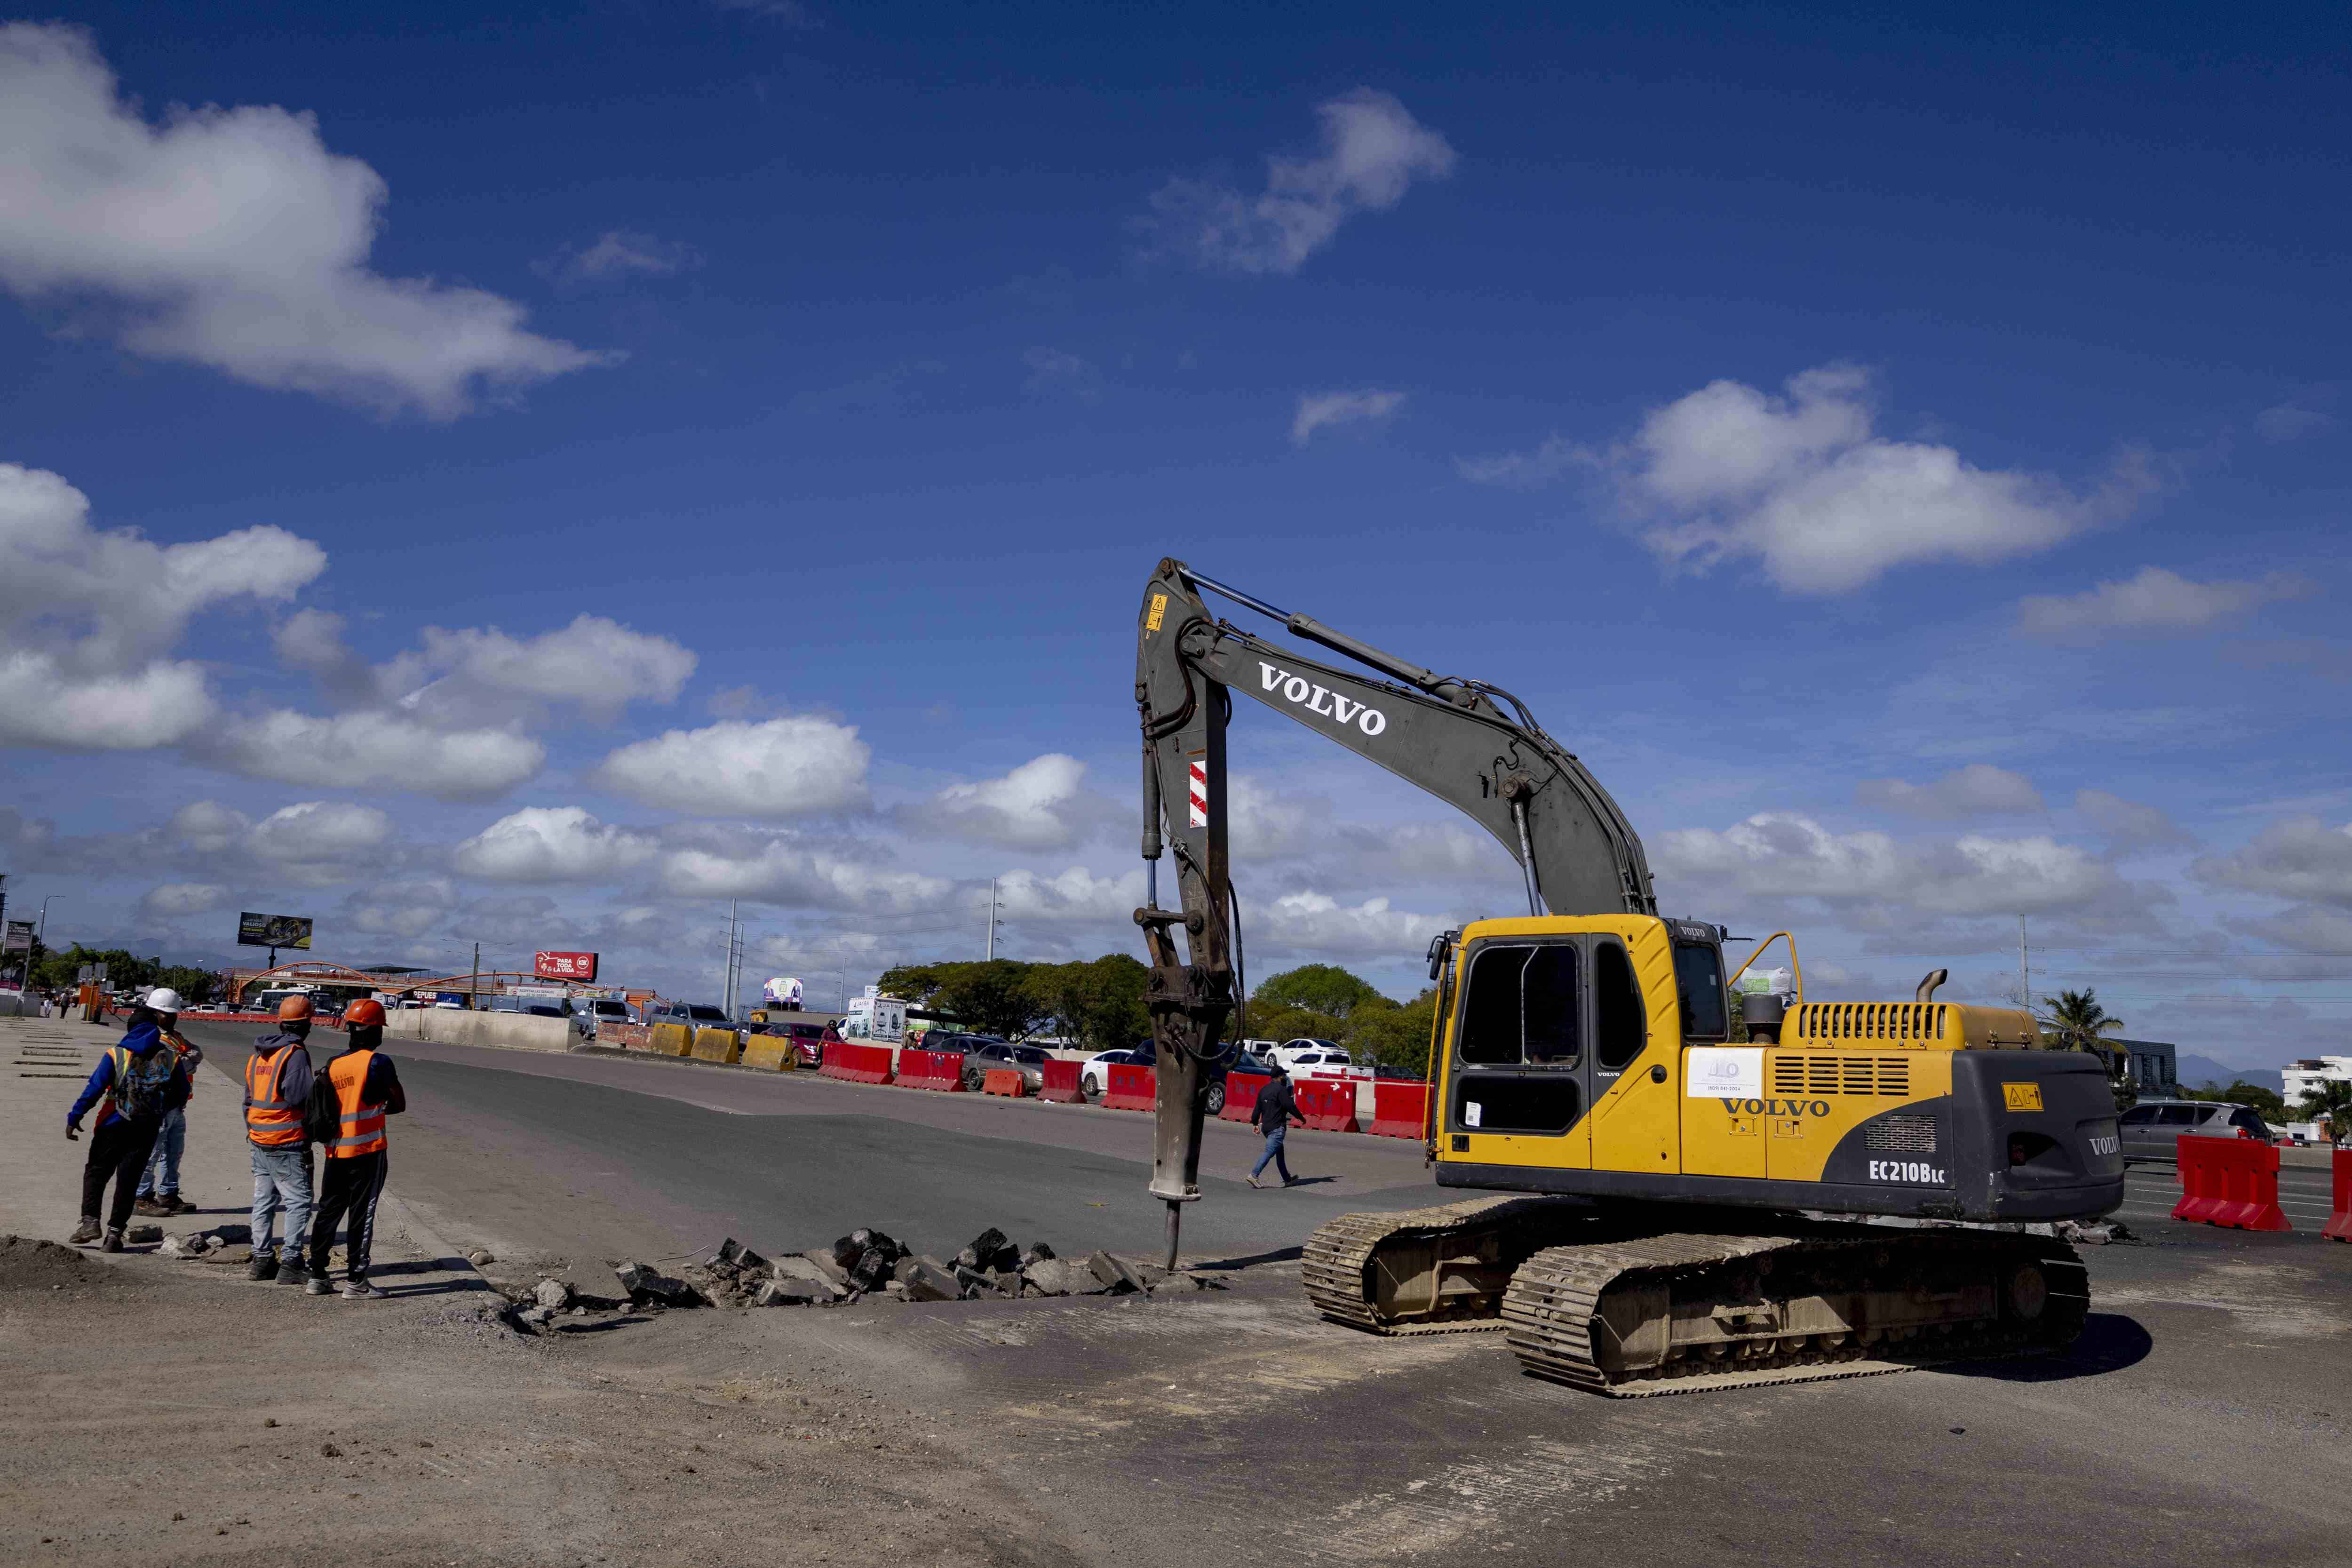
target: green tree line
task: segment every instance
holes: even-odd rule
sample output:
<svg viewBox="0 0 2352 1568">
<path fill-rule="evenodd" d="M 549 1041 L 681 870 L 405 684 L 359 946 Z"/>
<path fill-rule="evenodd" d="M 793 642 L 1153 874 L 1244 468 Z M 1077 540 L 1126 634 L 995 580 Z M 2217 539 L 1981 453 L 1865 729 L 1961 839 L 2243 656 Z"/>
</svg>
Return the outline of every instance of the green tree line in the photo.
<svg viewBox="0 0 2352 1568">
<path fill-rule="evenodd" d="M 124 950 L 91 950 L 77 944 L 60 952 L 35 943 L 28 984 L 31 989 L 51 991 L 72 989 L 80 968 L 86 964 L 105 963 L 110 988 L 144 990 L 162 985 L 178 992 L 184 1004 L 192 1007 L 212 1000 L 221 988 L 220 977 L 208 971 L 184 965 L 160 965 Z M 13 955 L 5 967 L 13 980 L 16 959 Z"/>
<path fill-rule="evenodd" d="M 881 975 L 880 988 L 924 1011 L 946 1015 L 964 1029 L 1018 1040 L 1042 1035 L 1060 1037 L 1093 1051 L 1132 1046 L 1150 1034 L 1143 999 L 1147 969 L 1133 956 L 1114 953 L 1095 960 L 1063 963 L 1033 963 L 1003 959 L 900 965 Z M 1356 1057 L 1419 1073 L 1426 1065 L 1435 994 L 1429 990 L 1402 1005 L 1343 967 L 1311 963 L 1261 981 L 1227 1030 L 1230 1037 L 1285 1040 L 1299 1037 L 1328 1038 L 1348 1047 Z"/>
</svg>

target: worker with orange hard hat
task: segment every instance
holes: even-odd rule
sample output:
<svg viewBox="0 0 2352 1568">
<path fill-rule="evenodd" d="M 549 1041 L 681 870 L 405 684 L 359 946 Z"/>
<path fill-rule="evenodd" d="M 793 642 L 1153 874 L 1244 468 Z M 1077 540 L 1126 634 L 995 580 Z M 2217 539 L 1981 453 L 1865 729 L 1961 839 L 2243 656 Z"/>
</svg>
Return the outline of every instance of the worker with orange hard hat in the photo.
<svg viewBox="0 0 2352 1568">
<path fill-rule="evenodd" d="M 310 1245 L 310 1294 L 324 1294 L 335 1227 L 348 1214 L 346 1278 L 341 1292 L 346 1300 L 382 1299 L 386 1293 L 368 1281 L 375 1213 L 389 1167 L 385 1117 L 405 1111 L 404 1093 L 391 1058 L 380 1050 L 386 1015 L 380 1001 L 362 998 L 346 1008 L 343 1022 L 350 1037 L 345 1050 L 327 1065 L 314 1091 L 323 1121 L 326 1101 L 331 1095 L 334 1132 L 326 1144 L 326 1159 Z"/>
<path fill-rule="evenodd" d="M 312 1165 L 302 1118 L 312 1091 L 313 1070 L 306 1042 L 313 1022 L 313 1003 L 308 994 L 296 993 L 280 1001 L 277 1032 L 257 1037 L 245 1068 L 245 1113 L 254 1178 L 249 1279 L 305 1285 L 304 1249 L 313 1203 Z M 285 1214 L 285 1247 L 282 1266 L 273 1232 L 279 1209 Z"/>
</svg>

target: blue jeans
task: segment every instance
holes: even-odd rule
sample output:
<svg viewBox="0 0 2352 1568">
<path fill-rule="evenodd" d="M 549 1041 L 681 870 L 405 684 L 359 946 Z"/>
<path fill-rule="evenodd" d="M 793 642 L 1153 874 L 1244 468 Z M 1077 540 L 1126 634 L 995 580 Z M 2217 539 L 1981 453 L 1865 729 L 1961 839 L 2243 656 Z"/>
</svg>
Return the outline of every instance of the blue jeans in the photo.
<svg viewBox="0 0 2352 1568">
<path fill-rule="evenodd" d="M 160 1195 L 169 1198 L 177 1194 L 180 1184 L 180 1163 L 187 1134 L 184 1107 L 164 1112 L 161 1120 L 152 1152 L 135 1192 L 136 1198 L 152 1198 Z"/>
<path fill-rule="evenodd" d="M 251 1146 L 252 1165 L 255 1180 L 251 1224 L 252 1249 L 257 1259 L 275 1255 L 274 1223 L 282 1205 L 285 1214 L 288 1257 L 299 1262 L 312 1212 L 312 1171 L 308 1146 L 271 1149 Z"/>
<path fill-rule="evenodd" d="M 1293 1180 L 1285 1158 L 1285 1145 L 1287 1125 L 1286 1121 L 1276 1124 L 1266 1131 L 1264 1151 L 1249 1174 L 1254 1180 L 1265 1168 L 1269 1162 L 1273 1163 L 1286 1186 Z"/>
</svg>

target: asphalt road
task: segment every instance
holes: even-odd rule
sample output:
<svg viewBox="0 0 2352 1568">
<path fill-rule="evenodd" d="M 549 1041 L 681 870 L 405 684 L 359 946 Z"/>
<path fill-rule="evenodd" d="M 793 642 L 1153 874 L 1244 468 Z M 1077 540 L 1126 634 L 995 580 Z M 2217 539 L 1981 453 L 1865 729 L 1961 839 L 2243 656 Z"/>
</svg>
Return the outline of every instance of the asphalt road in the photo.
<svg viewBox="0 0 2352 1568">
<path fill-rule="evenodd" d="M 2087 1250 L 2095 1309 L 2084 1338 L 2063 1356 L 1729 1394 L 1611 1402 L 1526 1379 L 1495 1334 L 1378 1340 L 1320 1321 L 1298 1299 L 1295 1249 L 1316 1222 L 1339 1209 L 1429 1202 L 1417 1147 L 1357 1136 L 1294 1134 L 1301 1168 L 1332 1180 L 1284 1193 L 1240 1186 L 1255 1142 L 1244 1128 L 1212 1131 L 1210 1194 L 1188 1215 L 1188 1254 L 1246 1261 L 1232 1291 L 1119 1305 L 1103 1299 L 677 1316 L 581 1347 L 625 1382 L 635 1358 L 690 1351 L 709 1368 L 822 1369 L 928 1411 L 1007 1488 L 1062 1520 L 1100 1562 L 1357 1563 L 1474 1555 L 1483 1561 L 1952 1564 L 2135 1563 L 2337 1564 L 2345 1560 L 2340 1500 L 2352 1490 L 2352 1248 L 2321 1241 L 2305 1212 L 2291 1236 L 2252 1236 L 2168 1222 L 2169 1170 L 2136 1173 L 2126 1216 L 2146 1242 Z M 394 1125 L 393 1184 L 462 1237 L 572 1260 L 686 1251 L 731 1233 L 765 1248 L 804 1245 L 868 1222 L 925 1247 L 952 1246 L 988 1223 L 1068 1251 L 1103 1244 L 1142 1251 L 1158 1237 L 1159 1208 L 1142 1194 L 1150 1127 L 1142 1116 L 732 1073 L 681 1065 L 408 1046 L 399 1051 L 413 1111 Z M 2297 1206 L 2323 1189 L 2293 1172 L 2284 1186 Z"/>
</svg>

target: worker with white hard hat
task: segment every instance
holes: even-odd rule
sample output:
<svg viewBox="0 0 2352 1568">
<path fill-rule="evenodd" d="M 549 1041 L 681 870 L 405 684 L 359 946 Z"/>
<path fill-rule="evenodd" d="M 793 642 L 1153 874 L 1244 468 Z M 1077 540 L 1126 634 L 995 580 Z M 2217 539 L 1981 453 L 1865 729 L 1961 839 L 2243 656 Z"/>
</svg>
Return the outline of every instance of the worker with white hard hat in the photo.
<svg viewBox="0 0 2352 1568">
<path fill-rule="evenodd" d="M 162 1016 L 143 1001 L 132 1007 L 121 1041 L 105 1051 L 66 1117 L 66 1137 L 78 1141 L 83 1116 L 97 1111 L 83 1175 L 80 1222 L 69 1239 L 78 1246 L 102 1239 L 101 1251 L 122 1252 L 127 1224 L 133 1208 L 135 1179 L 147 1165 L 164 1113 L 185 1103 L 187 1086 L 183 1057 L 165 1038 Z M 106 1195 L 110 1182 L 114 1186 L 110 1205 Z"/>
<path fill-rule="evenodd" d="M 152 1154 L 137 1189 L 133 1207 L 142 1215 L 170 1216 L 194 1208 L 180 1197 L 180 1168 L 186 1138 L 186 1104 L 193 1092 L 196 1068 L 202 1059 L 202 1051 L 177 1031 L 177 1016 L 184 1006 L 178 994 L 170 987 L 156 987 L 142 1001 L 146 1010 L 157 1016 L 159 1031 L 165 1046 L 176 1053 L 181 1066 L 179 1100 L 167 1110 L 159 1125 Z"/>
</svg>

